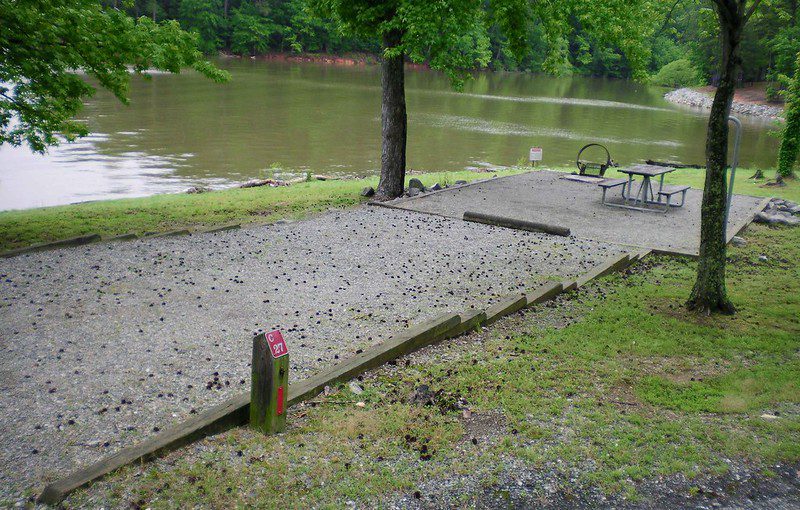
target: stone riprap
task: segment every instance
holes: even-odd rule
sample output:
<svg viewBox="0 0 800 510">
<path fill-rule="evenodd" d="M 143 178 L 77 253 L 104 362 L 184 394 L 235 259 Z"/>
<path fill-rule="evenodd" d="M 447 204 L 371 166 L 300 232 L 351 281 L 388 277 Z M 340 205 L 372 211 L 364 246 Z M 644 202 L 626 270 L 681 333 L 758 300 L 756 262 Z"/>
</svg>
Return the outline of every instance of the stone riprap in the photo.
<svg viewBox="0 0 800 510">
<path fill-rule="evenodd" d="M 664 97 L 669 102 L 710 110 L 713 103 L 713 97 L 707 94 L 688 88 L 682 88 L 666 93 Z M 751 103 L 738 102 L 734 101 L 731 107 L 731 113 L 770 118 L 776 118 L 783 117 L 784 111 L 781 107 Z"/>
<path fill-rule="evenodd" d="M 281 328 L 291 348 L 291 381 L 296 381 L 357 351 L 442 313 L 490 305 L 509 292 L 527 292 L 546 281 L 578 276 L 622 249 L 613 245 L 506 229 L 397 210 L 364 207 L 344 212 L 334 212 L 307 221 L 215 233 L 101 244 L 23 255 L 0 261 L 0 501 L 10 501 L 41 488 L 43 482 L 136 442 L 205 408 L 249 388 L 251 333 L 260 328 Z"/>
<path fill-rule="evenodd" d="M 700 233 L 700 209 L 703 191 L 691 189 L 687 192 L 685 206 L 671 209 L 667 213 L 638 211 L 606 206 L 601 203 L 602 190 L 594 183 L 565 179 L 569 174 L 549 171 L 537 171 L 489 180 L 410 198 L 400 199 L 387 203 L 395 207 L 461 219 L 466 211 L 470 211 L 568 228 L 575 237 L 684 254 L 696 255 L 699 249 Z M 735 194 L 730 213 L 728 235 L 729 240 L 742 225 L 759 211 L 763 198 Z M 611 190 L 609 194 L 610 201 L 621 202 L 620 192 Z M 640 177 L 634 184 L 634 194 L 641 181 Z"/>
<path fill-rule="evenodd" d="M 754 221 L 767 224 L 779 224 L 793 226 L 800 225 L 800 205 L 793 202 L 778 198 L 772 198 L 763 211 L 757 214 Z"/>
</svg>

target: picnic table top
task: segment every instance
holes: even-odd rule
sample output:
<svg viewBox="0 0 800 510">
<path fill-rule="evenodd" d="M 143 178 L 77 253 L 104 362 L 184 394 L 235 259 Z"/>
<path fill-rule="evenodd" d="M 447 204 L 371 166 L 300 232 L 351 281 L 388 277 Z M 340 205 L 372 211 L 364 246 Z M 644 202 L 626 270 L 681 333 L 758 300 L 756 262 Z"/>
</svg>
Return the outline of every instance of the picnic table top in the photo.
<svg viewBox="0 0 800 510">
<path fill-rule="evenodd" d="M 658 166 L 652 165 L 641 164 L 619 169 L 620 172 L 628 174 L 639 175 L 651 177 L 662 175 L 668 173 L 673 172 L 676 168 Z"/>
</svg>

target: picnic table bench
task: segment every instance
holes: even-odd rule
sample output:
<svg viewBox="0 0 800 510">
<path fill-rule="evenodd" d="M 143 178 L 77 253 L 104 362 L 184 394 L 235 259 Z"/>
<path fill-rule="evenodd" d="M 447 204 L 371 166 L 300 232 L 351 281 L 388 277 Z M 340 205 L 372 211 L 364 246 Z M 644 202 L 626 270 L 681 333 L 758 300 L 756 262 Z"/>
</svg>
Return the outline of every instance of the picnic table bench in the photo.
<svg viewBox="0 0 800 510">
<path fill-rule="evenodd" d="M 675 170 L 675 168 L 650 165 L 636 165 L 618 170 L 628 175 L 628 178 L 607 179 L 597 184 L 603 190 L 602 204 L 610 206 L 650 212 L 666 212 L 672 207 L 682 207 L 685 202 L 685 196 L 691 186 L 664 186 L 664 176 Z M 621 186 L 621 192 L 623 199 L 623 203 L 616 203 L 607 201 L 607 190 Z M 635 195 L 633 195 L 634 175 L 641 176 L 642 180 Z M 655 192 L 652 180 L 655 176 L 660 178 Z M 673 203 L 673 197 L 678 194 L 682 195 L 679 203 Z M 647 205 L 659 206 L 654 208 Z"/>
</svg>

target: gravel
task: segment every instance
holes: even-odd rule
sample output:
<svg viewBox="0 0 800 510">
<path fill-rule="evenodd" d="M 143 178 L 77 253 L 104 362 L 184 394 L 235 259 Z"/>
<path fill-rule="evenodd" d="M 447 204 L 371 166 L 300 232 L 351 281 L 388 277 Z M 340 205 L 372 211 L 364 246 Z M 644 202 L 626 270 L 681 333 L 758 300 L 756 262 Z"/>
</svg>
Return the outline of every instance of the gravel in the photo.
<svg viewBox="0 0 800 510">
<path fill-rule="evenodd" d="M 461 219 L 465 211 L 471 211 L 566 227 L 578 238 L 643 247 L 685 254 L 697 254 L 700 242 L 700 214 L 702 190 L 688 189 L 684 207 L 672 208 L 666 213 L 645 212 L 605 206 L 601 202 L 602 192 L 596 183 L 571 180 L 569 174 L 550 171 L 537 171 L 493 179 L 415 197 L 395 200 L 389 204 L 405 209 Z M 745 219 L 753 217 L 764 198 L 734 195 L 729 218 L 728 239 L 732 238 Z M 611 201 L 621 201 L 619 187 L 608 192 Z M 642 179 L 636 179 L 633 188 L 636 192 Z"/>
<path fill-rule="evenodd" d="M 281 328 L 291 350 L 291 380 L 299 380 L 361 348 L 380 342 L 395 332 L 439 314 L 486 305 L 507 292 L 528 290 L 555 276 L 576 276 L 606 257 L 620 253 L 620 248 L 609 244 L 508 230 L 432 216 L 379 208 L 360 208 L 299 222 L 208 234 L 94 245 L 26 255 L 0 261 L 0 488 L 0 502 L 33 493 L 58 475 L 137 442 L 199 410 L 249 388 L 251 334 L 261 328 Z"/>
<path fill-rule="evenodd" d="M 667 101 L 677 104 L 681 104 L 710 110 L 714 99 L 708 95 L 689 88 L 681 88 L 676 90 L 666 93 L 664 97 Z M 779 118 L 784 116 L 784 108 L 772 106 L 752 103 L 732 102 L 731 111 L 733 113 L 770 118 Z"/>
</svg>

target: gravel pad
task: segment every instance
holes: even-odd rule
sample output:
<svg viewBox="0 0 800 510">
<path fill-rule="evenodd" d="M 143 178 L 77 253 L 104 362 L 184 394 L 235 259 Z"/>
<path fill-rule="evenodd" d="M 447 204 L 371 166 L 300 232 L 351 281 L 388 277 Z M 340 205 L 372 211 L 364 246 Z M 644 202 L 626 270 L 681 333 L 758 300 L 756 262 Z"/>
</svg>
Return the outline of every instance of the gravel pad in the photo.
<svg viewBox="0 0 800 510">
<path fill-rule="evenodd" d="M 700 210 L 702 198 L 702 190 L 688 190 L 684 207 L 670 209 L 667 213 L 638 211 L 607 206 L 601 203 L 602 190 L 594 183 L 564 179 L 565 173 L 548 171 L 536 171 L 484 181 L 412 198 L 401 199 L 388 203 L 407 210 L 437 214 L 460 219 L 466 211 L 471 211 L 529 221 L 551 224 L 571 229 L 572 236 L 684 254 L 697 254 L 700 242 Z M 752 219 L 764 198 L 741 195 L 734 195 L 729 218 L 728 239 L 732 238 L 745 219 Z M 621 202 L 621 187 L 608 190 L 608 197 L 613 201 Z M 639 189 L 640 178 L 635 178 L 634 193 Z M 680 197 L 675 195 L 672 202 L 680 202 Z M 653 187 L 657 186 L 659 180 L 653 179 Z"/>
<path fill-rule="evenodd" d="M 400 331 L 439 314 L 487 305 L 509 291 L 527 291 L 554 277 L 576 276 L 621 249 L 613 245 L 511 230 L 383 208 L 360 208 L 300 222 L 209 234 L 91 245 L 0 260 L 0 477 L 0 503 L 39 489 L 44 481 L 134 443 L 202 409 L 249 388 L 252 332 L 260 328 L 281 328 L 291 350 L 291 379 L 295 381 Z"/>
</svg>

